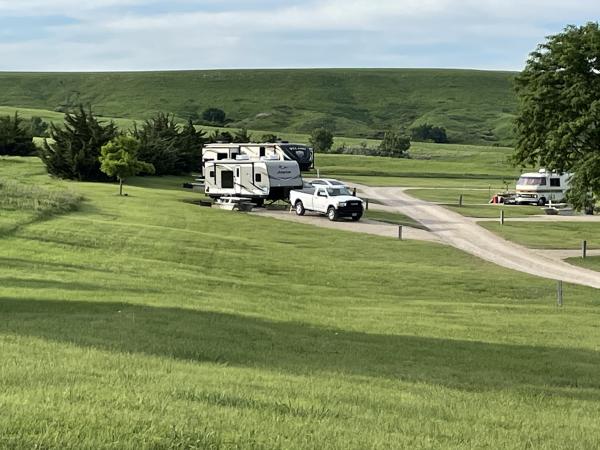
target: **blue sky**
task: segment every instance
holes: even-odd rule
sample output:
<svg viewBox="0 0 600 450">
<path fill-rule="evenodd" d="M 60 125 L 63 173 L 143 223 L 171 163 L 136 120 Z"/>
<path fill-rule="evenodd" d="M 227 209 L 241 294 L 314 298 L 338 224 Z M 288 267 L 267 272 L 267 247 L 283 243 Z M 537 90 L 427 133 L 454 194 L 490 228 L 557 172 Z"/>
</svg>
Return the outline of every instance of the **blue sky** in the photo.
<svg viewBox="0 0 600 450">
<path fill-rule="evenodd" d="M 568 24 L 582 24 L 600 19 L 600 2 L 596 0 L 397 0 L 323 0 L 319 1 L 269 0 L 248 1 L 142 0 L 0 0 L 0 71 L 79 71 L 212 69 L 217 68 L 348 67 L 444 67 L 501 70 L 521 70 L 528 55 L 548 35 L 558 33 Z"/>
</svg>

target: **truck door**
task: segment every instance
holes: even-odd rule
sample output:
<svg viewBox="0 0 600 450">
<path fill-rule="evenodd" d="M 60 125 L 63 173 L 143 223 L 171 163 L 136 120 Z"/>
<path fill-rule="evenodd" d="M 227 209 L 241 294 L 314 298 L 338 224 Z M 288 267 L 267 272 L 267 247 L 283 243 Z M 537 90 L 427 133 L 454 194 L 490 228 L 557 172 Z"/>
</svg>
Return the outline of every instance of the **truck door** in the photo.
<svg viewBox="0 0 600 450">
<path fill-rule="evenodd" d="M 314 196 L 313 197 L 313 210 L 321 212 L 326 212 L 329 200 L 326 190 L 324 187 L 317 188 Z"/>
</svg>

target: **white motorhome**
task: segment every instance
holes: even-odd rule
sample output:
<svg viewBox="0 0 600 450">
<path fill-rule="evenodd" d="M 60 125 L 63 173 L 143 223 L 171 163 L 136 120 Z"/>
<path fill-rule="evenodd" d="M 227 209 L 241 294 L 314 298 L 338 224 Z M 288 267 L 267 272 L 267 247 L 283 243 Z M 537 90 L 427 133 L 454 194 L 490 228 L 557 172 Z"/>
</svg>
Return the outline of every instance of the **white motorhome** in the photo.
<svg viewBox="0 0 600 450">
<path fill-rule="evenodd" d="M 537 172 L 525 173 L 521 175 L 516 185 L 516 193 L 515 202 L 518 204 L 536 204 L 542 206 L 549 202 L 560 202 L 564 201 L 566 192 L 569 186 L 569 181 L 572 174 L 566 173 L 560 174 L 542 169 Z"/>
<path fill-rule="evenodd" d="M 294 144 L 283 141 L 274 143 L 222 143 L 208 144 L 203 147 L 202 154 L 202 166 L 204 166 L 212 161 L 219 161 L 227 159 L 235 159 L 239 155 L 246 155 L 251 159 L 259 159 L 263 157 L 277 157 L 277 159 L 284 161 L 297 161 L 299 168 L 303 171 L 310 170 L 314 165 L 313 149 L 303 144 Z"/>
<path fill-rule="evenodd" d="M 273 157 L 264 157 L 259 160 L 252 160 L 247 156 L 238 154 L 237 159 L 226 159 L 215 161 L 207 161 L 205 167 L 205 193 L 212 198 L 218 198 L 228 196 L 235 196 L 253 199 L 255 203 L 260 205 L 266 200 L 283 200 L 287 199 L 291 190 L 303 187 L 303 182 L 297 161 L 281 161 Z"/>
</svg>

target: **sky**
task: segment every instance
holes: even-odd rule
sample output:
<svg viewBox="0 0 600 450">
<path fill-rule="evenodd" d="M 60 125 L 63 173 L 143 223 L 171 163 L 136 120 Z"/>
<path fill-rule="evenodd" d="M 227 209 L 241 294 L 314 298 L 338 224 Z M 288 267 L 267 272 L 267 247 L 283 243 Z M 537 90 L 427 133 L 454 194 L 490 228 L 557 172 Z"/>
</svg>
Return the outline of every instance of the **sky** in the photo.
<svg viewBox="0 0 600 450">
<path fill-rule="evenodd" d="M 324 68 L 328 67 L 465 68 L 488 70 L 522 70 L 530 52 L 549 35 L 561 32 L 567 24 L 582 25 L 600 18 L 600 0 L 590 0 L 285 0 L 227 1 L 205 0 L 0 0 L 0 71 L 101 71 L 242 68 Z"/>
</svg>

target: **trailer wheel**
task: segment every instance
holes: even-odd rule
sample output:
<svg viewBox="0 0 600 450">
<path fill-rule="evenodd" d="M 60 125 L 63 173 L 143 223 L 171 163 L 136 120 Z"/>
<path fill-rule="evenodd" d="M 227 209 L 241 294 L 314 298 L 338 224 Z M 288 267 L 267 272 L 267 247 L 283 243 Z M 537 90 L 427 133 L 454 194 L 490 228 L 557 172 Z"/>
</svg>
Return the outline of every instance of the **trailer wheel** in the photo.
<svg viewBox="0 0 600 450">
<path fill-rule="evenodd" d="M 297 215 L 301 216 L 305 214 L 305 209 L 301 201 L 297 201 L 295 205 L 295 210 Z"/>
<path fill-rule="evenodd" d="M 539 199 L 537 203 L 538 206 L 545 206 L 546 203 L 546 199 L 543 197 Z"/>
<path fill-rule="evenodd" d="M 327 215 L 330 221 L 335 221 L 338 217 L 338 215 L 336 209 L 332 206 L 330 206 L 327 211 Z"/>
</svg>

